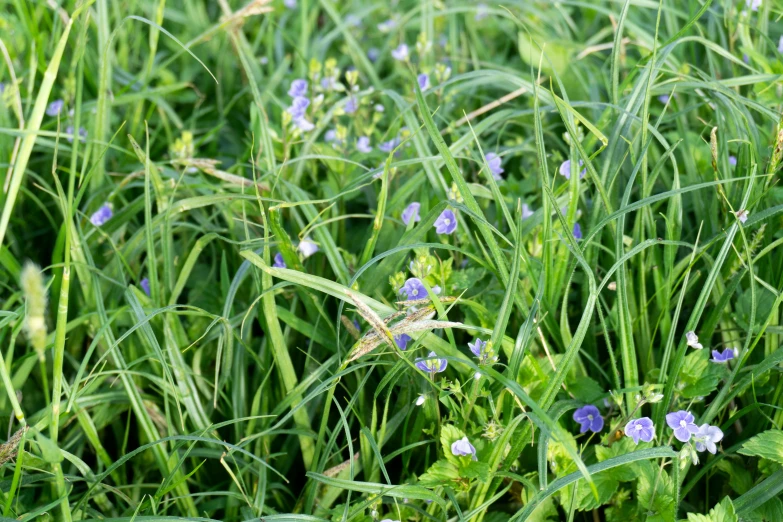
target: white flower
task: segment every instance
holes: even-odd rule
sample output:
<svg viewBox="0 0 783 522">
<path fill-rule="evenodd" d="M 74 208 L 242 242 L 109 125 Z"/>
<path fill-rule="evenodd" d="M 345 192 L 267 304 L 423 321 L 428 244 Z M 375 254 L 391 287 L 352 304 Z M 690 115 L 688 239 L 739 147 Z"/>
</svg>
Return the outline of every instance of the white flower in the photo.
<svg viewBox="0 0 783 522">
<path fill-rule="evenodd" d="M 311 241 L 308 236 L 299 243 L 298 248 L 304 257 L 307 258 L 319 251 L 318 245 Z"/>
<path fill-rule="evenodd" d="M 748 212 L 744 209 L 743 209 L 736 211 L 735 214 L 737 218 L 740 222 L 744 224 L 747 221 L 748 217 Z"/>
<path fill-rule="evenodd" d="M 478 372 L 478 371 L 474 373 L 474 378 L 475 380 L 479 380 L 481 377 L 482 376 L 480 372 Z"/>
<path fill-rule="evenodd" d="M 419 395 L 415 403 L 417 407 L 423 405 L 426 399 L 426 396 L 424 395 Z"/>
<path fill-rule="evenodd" d="M 698 337 L 693 330 L 686 333 L 687 345 L 693 348 L 698 349 L 703 349 L 703 345 L 698 342 Z"/>
</svg>

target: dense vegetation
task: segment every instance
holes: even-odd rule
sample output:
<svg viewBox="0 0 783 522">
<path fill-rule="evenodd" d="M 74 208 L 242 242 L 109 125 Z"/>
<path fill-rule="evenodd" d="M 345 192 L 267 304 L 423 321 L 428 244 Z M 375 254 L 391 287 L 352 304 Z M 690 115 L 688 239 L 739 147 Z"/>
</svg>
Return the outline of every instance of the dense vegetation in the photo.
<svg viewBox="0 0 783 522">
<path fill-rule="evenodd" d="M 783 154 L 783 3 L 779 0 L 510 0 L 504 3 L 467 1 L 201 0 L 0 0 L 0 161 L 4 180 L 0 203 L 0 404 L 0 508 L 3 520 L 449 521 L 783 521 L 783 360 L 781 306 L 783 298 L 783 193 L 777 183 Z"/>
</svg>

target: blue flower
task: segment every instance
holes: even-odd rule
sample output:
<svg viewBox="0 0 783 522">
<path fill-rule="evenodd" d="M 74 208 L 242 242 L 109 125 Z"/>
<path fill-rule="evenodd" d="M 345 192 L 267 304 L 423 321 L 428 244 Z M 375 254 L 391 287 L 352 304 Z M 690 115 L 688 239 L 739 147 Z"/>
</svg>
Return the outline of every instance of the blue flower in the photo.
<svg viewBox="0 0 783 522">
<path fill-rule="evenodd" d="M 304 132 L 309 132 L 315 128 L 314 124 L 309 121 L 304 117 L 294 119 L 293 124 L 299 129 Z"/>
<path fill-rule="evenodd" d="M 379 148 L 382 152 L 389 153 L 391 152 L 400 145 L 401 141 L 400 137 L 396 137 L 391 140 L 380 144 Z"/>
<path fill-rule="evenodd" d="M 781 36 L 779 42 L 778 48 L 777 49 L 779 53 L 783 53 L 783 36 Z"/>
<path fill-rule="evenodd" d="M 724 364 L 731 360 L 735 359 L 738 355 L 736 349 L 726 348 L 722 353 L 717 350 L 712 350 L 712 361 L 716 363 Z"/>
<path fill-rule="evenodd" d="M 295 79 L 291 84 L 290 89 L 289 87 L 288 95 L 293 98 L 302 97 L 306 98 L 308 91 L 308 82 L 304 79 Z"/>
<path fill-rule="evenodd" d="M 758 11 L 759 8 L 762 4 L 762 0 L 746 0 L 746 7 L 750 8 L 753 11 Z"/>
<path fill-rule="evenodd" d="M 428 296 L 427 291 L 420 279 L 416 278 L 408 278 L 399 291 L 399 295 L 404 295 L 407 300 L 414 300 L 423 299 Z"/>
<path fill-rule="evenodd" d="M 424 358 L 417 358 L 415 361 L 415 366 L 420 370 L 426 373 L 434 374 L 436 373 L 440 373 L 446 370 L 448 363 L 446 359 L 437 358 L 437 354 L 433 351 L 431 351 L 426 359 Z"/>
<path fill-rule="evenodd" d="M 103 225 L 113 217 L 113 212 L 111 206 L 107 203 L 105 203 L 95 212 L 90 216 L 90 221 L 94 226 L 98 227 Z"/>
<path fill-rule="evenodd" d="M 150 284 L 149 280 L 146 276 L 140 281 L 140 285 L 142 289 L 147 296 L 151 296 Z"/>
<path fill-rule="evenodd" d="M 291 9 L 295 9 L 297 6 L 297 0 L 283 0 L 283 2 L 286 8 Z"/>
<path fill-rule="evenodd" d="M 534 215 L 534 211 L 526 204 L 522 204 L 522 217 L 521 215 L 522 220 L 524 220 Z"/>
<path fill-rule="evenodd" d="M 412 219 L 414 223 L 420 221 L 420 217 L 419 213 L 420 207 L 420 202 L 412 202 L 406 207 L 401 216 L 403 223 L 407 226 Z"/>
<path fill-rule="evenodd" d="M 582 426 L 580 428 L 580 433 L 584 433 L 589 430 L 595 433 L 599 433 L 604 428 L 604 421 L 597 407 L 593 405 L 586 405 L 574 411 L 573 419 Z"/>
<path fill-rule="evenodd" d="M 575 239 L 580 241 L 583 237 L 580 224 L 579 223 L 575 223 L 573 227 L 572 233 Z"/>
<path fill-rule="evenodd" d="M 735 156 L 731 155 L 728 157 L 728 161 L 729 165 L 733 167 L 736 166 L 737 162 L 737 158 Z"/>
<path fill-rule="evenodd" d="M 366 136 L 361 136 L 357 141 L 356 147 L 359 152 L 364 153 L 369 153 L 373 150 L 370 144 L 370 138 Z"/>
<path fill-rule="evenodd" d="M 320 250 L 317 244 L 311 241 L 309 237 L 304 238 L 306 239 L 301 240 L 298 246 L 298 250 L 300 251 L 304 258 L 308 258 Z"/>
<path fill-rule="evenodd" d="M 394 340 L 398 347 L 404 352 L 407 348 L 408 343 L 413 339 L 407 334 L 402 333 L 402 334 L 394 336 Z"/>
<path fill-rule="evenodd" d="M 702 452 L 706 450 L 713 454 L 715 454 L 717 450 L 716 443 L 721 441 L 724 435 L 722 431 L 716 426 L 712 426 L 708 424 L 702 424 L 694 435 L 695 447 L 697 451 Z"/>
<path fill-rule="evenodd" d="M 66 140 L 72 144 L 74 137 L 74 126 L 70 125 L 66 127 Z M 78 132 L 80 141 L 83 142 L 86 140 L 87 135 L 87 131 L 84 127 L 80 127 Z"/>
<path fill-rule="evenodd" d="M 355 113 L 358 108 L 358 102 L 356 98 L 352 96 L 351 96 L 346 103 L 343 108 L 345 113 L 347 114 L 351 114 Z"/>
<path fill-rule="evenodd" d="M 496 181 L 501 181 L 502 179 L 501 175 L 505 170 L 501 167 L 502 159 L 496 154 L 491 152 L 486 155 L 486 161 L 493 176 Z"/>
<path fill-rule="evenodd" d="M 391 51 L 391 54 L 394 59 L 398 61 L 407 61 L 409 57 L 409 48 L 406 43 L 402 43 L 395 49 Z"/>
<path fill-rule="evenodd" d="M 475 447 L 470 443 L 467 437 L 463 437 L 463 438 L 454 442 L 451 446 L 451 451 L 454 456 L 471 456 L 473 461 L 477 460 L 476 451 Z"/>
<path fill-rule="evenodd" d="M 664 95 L 660 95 L 657 99 L 664 105 L 668 103 L 670 99 L 670 96 L 665 94 Z"/>
<path fill-rule="evenodd" d="M 280 268 L 287 268 L 287 266 L 284 261 L 283 255 L 279 252 L 274 256 L 274 260 L 273 267 Z"/>
<path fill-rule="evenodd" d="M 51 116 L 55 116 L 59 115 L 64 105 L 64 101 L 61 99 L 53 101 L 47 106 L 46 112 L 45 110 L 46 115 Z"/>
<path fill-rule="evenodd" d="M 627 423 L 624 430 L 625 435 L 632 438 L 637 445 L 640 439 L 645 442 L 650 442 L 654 437 L 654 425 L 651 419 L 647 417 L 644 417 L 632 420 Z"/>
<path fill-rule="evenodd" d="M 468 342 L 468 346 L 470 350 L 475 356 L 480 358 L 484 349 L 486 346 L 487 342 L 480 339 L 481 338 L 476 338 L 472 344 Z"/>
<path fill-rule="evenodd" d="M 421 91 L 424 91 L 430 88 L 430 83 L 428 74 L 422 73 L 417 76 L 417 80 L 419 87 Z"/>
<path fill-rule="evenodd" d="M 373 47 L 374 48 L 370 48 L 367 52 L 367 56 L 370 61 L 373 62 L 377 61 L 380 56 L 380 52 L 378 49 Z"/>
<path fill-rule="evenodd" d="M 695 418 L 692 413 L 682 410 L 670 413 L 666 415 L 666 421 L 669 427 L 674 430 L 674 437 L 683 442 L 688 442 L 693 434 L 697 432 L 698 428 L 694 423 Z"/>
<path fill-rule="evenodd" d="M 397 25 L 397 21 L 393 19 L 389 19 L 383 22 L 382 22 L 377 25 L 378 30 L 385 33 L 392 31 Z"/>
<path fill-rule="evenodd" d="M 458 225 L 456 217 L 451 209 L 445 209 L 439 216 L 434 223 L 434 226 L 438 234 L 450 234 L 454 233 Z"/>
<path fill-rule="evenodd" d="M 297 96 L 293 98 L 291 106 L 287 110 L 292 117 L 293 121 L 304 117 L 307 109 L 310 104 L 310 100 L 303 96 Z"/>
<path fill-rule="evenodd" d="M 571 173 L 571 159 L 567 159 L 559 166 L 559 173 L 567 179 L 570 179 Z M 586 169 L 583 169 L 580 174 L 580 179 L 584 178 L 586 174 Z M 583 161 L 579 160 L 578 166 L 580 167 L 583 165 Z"/>
</svg>

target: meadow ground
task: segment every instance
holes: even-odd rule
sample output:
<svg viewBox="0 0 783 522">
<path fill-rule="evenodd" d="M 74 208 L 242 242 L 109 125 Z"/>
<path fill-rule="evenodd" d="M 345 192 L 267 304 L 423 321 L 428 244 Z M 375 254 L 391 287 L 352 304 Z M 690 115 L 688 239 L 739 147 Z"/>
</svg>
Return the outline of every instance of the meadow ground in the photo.
<svg viewBox="0 0 783 522">
<path fill-rule="evenodd" d="M 783 518 L 783 360 L 781 310 L 783 295 L 783 194 L 778 184 L 783 153 L 783 2 L 779 0 L 510 0 L 506 2 L 434 0 L 0 0 L 0 423 L 0 508 L 2 520 L 229 521 L 601 521 L 780 522 Z"/>
</svg>

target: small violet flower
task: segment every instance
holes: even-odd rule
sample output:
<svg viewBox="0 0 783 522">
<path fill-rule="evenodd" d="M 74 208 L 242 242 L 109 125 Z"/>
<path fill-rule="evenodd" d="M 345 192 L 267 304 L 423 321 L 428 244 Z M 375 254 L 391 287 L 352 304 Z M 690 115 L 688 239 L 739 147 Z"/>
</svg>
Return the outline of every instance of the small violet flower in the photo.
<svg viewBox="0 0 783 522">
<path fill-rule="evenodd" d="M 783 36 L 781 36 L 779 42 L 778 48 L 777 49 L 779 53 L 783 53 Z"/>
<path fill-rule="evenodd" d="M 370 61 L 373 62 L 377 61 L 380 56 L 380 52 L 378 49 L 373 47 L 374 48 L 370 48 L 367 52 L 367 56 Z"/>
<path fill-rule="evenodd" d="M 657 99 L 663 104 L 665 105 L 666 104 L 670 101 L 670 96 L 665 94 L 664 95 L 660 95 Z"/>
<path fill-rule="evenodd" d="M 643 417 L 641 418 L 632 420 L 627 423 L 624 429 L 625 435 L 632 438 L 637 445 L 640 440 L 644 442 L 651 442 L 654 436 L 654 425 L 651 419 L 647 417 Z"/>
<path fill-rule="evenodd" d="M 111 206 L 107 203 L 105 203 L 95 212 L 90 216 L 90 221 L 94 226 L 98 227 L 103 225 L 113 217 L 113 212 Z"/>
<path fill-rule="evenodd" d="M 525 203 L 526 204 L 522 204 L 522 217 L 521 215 L 522 220 L 524 220 L 534 215 L 534 211 Z"/>
<path fill-rule="evenodd" d="M 291 84 L 290 89 L 289 87 L 288 95 L 293 98 L 302 97 L 306 98 L 308 91 L 308 82 L 304 79 L 295 79 Z"/>
<path fill-rule="evenodd" d="M 297 6 L 297 0 L 283 0 L 283 2 L 286 8 L 291 9 L 295 9 Z"/>
<path fill-rule="evenodd" d="M 417 358 L 415 361 L 415 366 L 420 370 L 426 373 L 434 374 L 436 373 L 440 373 L 446 370 L 448 363 L 446 359 L 437 358 L 437 354 L 433 351 L 431 351 L 426 359 L 424 358 Z"/>
<path fill-rule="evenodd" d="M 149 297 L 151 294 L 150 283 L 148 278 L 144 277 L 139 283 L 141 287 L 145 294 Z"/>
<path fill-rule="evenodd" d="M 746 0 L 746 6 L 752 10 L 753 11 L 758 11 L 759 7 L 761 7 L 762 3 L 762 0 Z"/>
<path fill-rule="evenodd" d="M 61 98 L 57 100 L 53 101 L 47 106 L 46 112 L 45 110 L 46 115 L 51 116 L 55 116 L 59 115 L 61 111 L 64 106 L 64 102 Z"/>
<path fill-rule="evenodd" d="M 287 266 L 284 261 L 283 255 L 279 252 L 274 256 L 274 260 L 273 267 L 278 268 L 287 268 Z"/>
<path fill-rule="evenodd" d="M 486 346 L 487 342 L 480 339 L 481 338 L 476 338 L 473 343 L 468 343 L 468 346 L 471 352 L 477 357 L 481 358 L 483 350 Z"/>
<path fill-rule="evenodd" d="M 389 19 L 383 22 L 382 22 L 377 25 L 378 30 L 385 33 L 392 31 L 397 25 L 397 21 L 393 19 Z"/>
<path fill-rule="evenodd" d="M 493 176 L 496 181 L 501 181 L 502 179 L 501 174 L 505 171 L 501 166 L 502 159 L 496 154 L 491 152 L 486 155 L 486 161 Z"/>
<path fill-rule="evenodd" d="M 319 251 L 319 247 L 315 243 L 311 241 L 309 237 L 304 238 L 306 239 L 301 240 L 298 246 L 298 250 L 303 254 L 304 258 L 307 258 Z"/>
<path fill-rule="evenodd" d="M 748 213 L 745 209 L 741 209 L 737 211 L 736 210 L 735 214 L 738 220 L 743 224 L 747 221 L 748 217 Z"/>
<path fill-rule="evenodd" d="M 429 75 L 425 74 L 426 73 L 422 73 L 417 76 L 417 80 L 419 87 L 421 91 L 424 91 L 430 88 L 430 84 Z"/>
<path fill-rule="evenodd" d="M 74 139 L 74 127 L 71 125 L 67 126 L 65 131 L 67 136 L 66 138 L 69 143 L 72 143 Z M 84 127 L 80 127 L 78 133 L 79 141 L 84 142 L 87 136 L 87 131 Z"/>
<path fill-rule="evenodd" d="M 560 175 L 561 175 L 567 179 L 570 179 L 571 175 L 571 159 L 567 159 L 559 166 L 559 171 Z M 580 173 L 580 179 L 584 178 L 586 174 L 586 169 L 583 169 Z M 582 167 L 584 161 L 579 160 L 578 166 Z"/>
<path fill-rule="evenodd" d="M 604 428 L 604 420 L 596 406 L 592 405 L 586 405 L 574 411 L 573 419 L 582 426 L 580 428 L 580 433 L 584 433 L 589 430 L 595 433 L 599 433 Z"/>
<path fill-rule="evenodd" d="M 405 295 L 406 300 L 415 300 L 427 298 L 427 291 L 420 279 L 416 278 L 408 278 L 398 292 L 400 296 Z"/>
<path fill-rule="evenodd" d="M 420 209 L 420 202 L 411 202 L 405 209 L 402 213 L 401 217 L 403 222 L 407 226 L 411 221 L 411 220 L 415 223 L 421 220 L 419 213 Z"/>
<path fill-rule="evenodd" d="M 721 353 L 717 350 L 712 350 L 712 357 L 711 361 L 716 363 L 723 364 L 728 363 L 728 361 L 735 359 L 738 355 L 736 348 L 735 349 L 727 348 Z"/>
<path fill-rule="evenodd" d="M 575 239 L 579 240 L 583 239 L 583 236 L 580 224 L 579 223 L 575 223 L 573 227 L 572 233 Z"/>
<path fill-rule="evenodd" d="M 737 160 L 736 156 L 731 155 L 728 157 L 728 161 L 729 165 L 733 167 L 736 166 L 737 162 Z"/>
<path fill-rule="evenodd" d="M 394 59 L 398 61 L 407 61 L 409 57 L 409 48 L 406 43 L 402 43 L 395 49 L 391 51 L 391 54 Z"/>
<path fill-rule="evenodd" d="M 702 452 L 706 450 L 713 454 L 715 454 L 717 450 L 716 443 L 720 442 L 724 435 L 718 426 L 711 426 L 708 424 L 702 424 L 694 435 L 695 446 L 697 451 Z"/>
<path fill-rule="evenodd" d="M 404 352 L 407 348 L 408 343 L 413 339 L 407 334 L 402 333 L 402 334 L 394 336 L 394 340 L 398 347 Z"/>
<path fill-rule="evenodd" d="M 680 442 L 688 442 L 693 434 L 697 432 L 698 428 L 694 423 L 695 418 L 692 413 L 682 410 L 670 413 L 666 415 L 666 421 L 669 427 L 674 430 L 674 435 Z"/>
<path fill-rule="evenodd" d="M 434 223 L 434 226 L 438 234 L 451 234 L 455 232 L 457 228 L 457 220 L 452 210 L 446 208 L 439 216 Z"/>
<path fill-rule="evenodd" d="M 688 346 L 697 349 L 703 349 L 703 345 L 698 342 L 698 337 L 693 330 L 686 333 L 686 342 Z"/>
<path fill-rule="evenodd" d="M 400 145 L 401 141 L 399 137 L 396 137 L 391 140 L 380 144 L 379 149 L 383 152 L 389 153 L 391 152 Z"/>
<path fill-rule="evenodd" d="M 355 97 L 351 96 L 345 104 L 343 109 L 346 114 L 353 114 L 357 111 L 358 107 L 358 102 Z"/>
<path fill-rule="evenodd" d="M 476 451 L 475 447 L 470 443 L 467 437 L 463 437 L 463 438 L 454 442 L 451 446 L 451 451 L 454 456 L 471 456 L 472 460 L 477 460 Z"/>
<path fill-rule="evenodd" d="M 293 98 L 291 106 L 287 110 L 294 120 L 296 120 L 304 117 L 307 109 L 310 104 L 310 100 L 303 96 L 297 96 Z"/>
<path fill-rule="evenodd" d="M 361 153 L 369 153 L 373 150 L 370 144 L 370 138 L 366 136 L 362 136 L 357 140 L 357 144 L 356 146 L 357 150 Z"/>
</svg>

